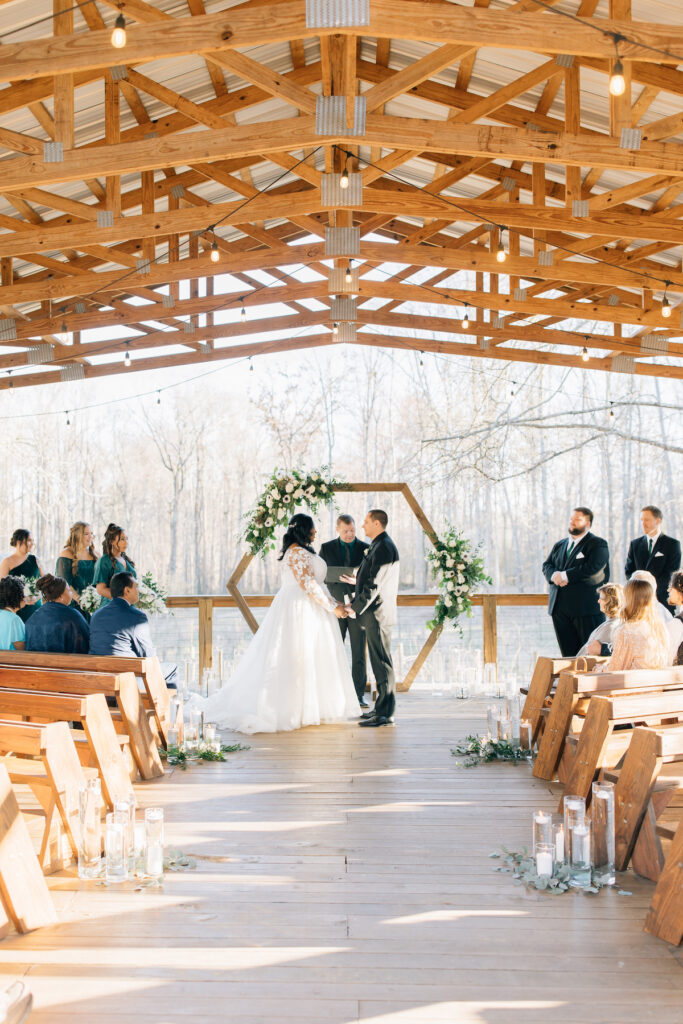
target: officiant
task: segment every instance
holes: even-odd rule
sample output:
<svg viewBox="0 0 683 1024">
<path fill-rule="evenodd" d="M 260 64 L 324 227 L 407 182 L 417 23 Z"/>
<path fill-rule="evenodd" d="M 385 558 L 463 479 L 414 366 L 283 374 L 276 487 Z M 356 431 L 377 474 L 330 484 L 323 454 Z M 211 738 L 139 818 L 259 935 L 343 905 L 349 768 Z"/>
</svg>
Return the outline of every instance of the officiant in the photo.
<svg viewBox="0 0 683 1024">
<path fill-rule="evenodd" d="M 349 574 L 350 570 L 357 569 L 364 557 L 368 544 L 356 538 L 355 520 L 349 514 L 340 514 L 336 522 L 337 538 L 322 544 L 319 554 L 329 566 L 326 581 L 329 591 L 336 600 L 344 602 L 346 596 L 350 600 L 353 594 L 353 587 L 339 580 L 340 573 Z M 348 633 L 350 639 L 352 658 L 352 676 L 357 696 L 361 707 L 369 707 L 364 698 L 367 680 L 365 632 L 361 629 L 356 619 L 350 617 L 338 619 L 343 641 Z"/>
</svg>

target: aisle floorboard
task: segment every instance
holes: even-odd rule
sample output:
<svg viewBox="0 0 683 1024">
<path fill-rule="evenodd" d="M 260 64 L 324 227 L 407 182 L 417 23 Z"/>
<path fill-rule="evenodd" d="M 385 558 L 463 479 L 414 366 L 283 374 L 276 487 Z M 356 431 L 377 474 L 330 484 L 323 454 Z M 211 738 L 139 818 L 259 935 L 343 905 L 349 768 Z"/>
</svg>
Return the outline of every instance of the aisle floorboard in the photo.
<svg viewBox="0 0 683 1024">
<path fill-rule="evenodd" d="M 211 1022 L 333 1024 L 361 1021 L 376 1024 L 519 1024 L 576 1024 L 680 1024 L 683 1001 L 683 954 L 641 931 L 653 886 L 629 874 L 619 879 L 630 895 L 573 893 L 555 898 L 517 888 L 489 853 L 528 844 L 533 808 L 554 810 L 558 799 L 552 786 L 533 779 L 527 766 L 496 764 L 468 770 L 457 767 L 449 746 L 482 724 L 482 706 L 411 693 L 402 696 L 395 729 L 363 730 L 352 725 L 249 738 L 250 750 L 231 755 L 225 764 L 203 764 L 136 788 L 141 806 L 163 805 L 167 823 L 167 844 L 195 857 L 196 870 L 167 874 L 163 888 L 85 884 L 67 872 L 48 879 L 61 917 L 59 925 L 27 936 L 10 936 L 0 944 L 2 974 L 23 977 L 34 993 L 36 1009 L 30 1024 L 121 1024 L 125 1018 L 163 1024 Z"/>
</svg>

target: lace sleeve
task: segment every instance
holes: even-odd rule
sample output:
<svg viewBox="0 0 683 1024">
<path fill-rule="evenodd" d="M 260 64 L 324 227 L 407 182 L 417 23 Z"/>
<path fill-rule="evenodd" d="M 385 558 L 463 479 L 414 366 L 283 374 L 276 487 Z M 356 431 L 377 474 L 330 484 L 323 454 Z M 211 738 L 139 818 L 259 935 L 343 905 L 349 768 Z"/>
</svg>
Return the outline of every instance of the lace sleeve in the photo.
<svg viewBox="0 0 683 1024">
<path fill-rule="evenodd" d="M 300 547 L 293 546 L 288 549 L 286 557 L 287 563 L 300 587 L 307 593 L 309 597 L 328 611 L 333 612 L 336 604 L 325 588 L 316 581 L 312 568 L 309 553 Z"/>
</svg>

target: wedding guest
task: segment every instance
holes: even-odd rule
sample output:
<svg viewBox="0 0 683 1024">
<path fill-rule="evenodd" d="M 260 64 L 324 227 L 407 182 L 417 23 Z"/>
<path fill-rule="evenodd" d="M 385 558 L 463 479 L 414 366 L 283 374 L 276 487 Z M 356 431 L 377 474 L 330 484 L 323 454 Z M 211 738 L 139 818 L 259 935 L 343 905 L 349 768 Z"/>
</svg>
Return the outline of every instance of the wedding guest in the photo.
<svg viewBox="0 0 683 1024">
<path fill-rule="evenodd" d="M 89 650 L 89 627 L 82 613 L 72 603 L 71 588 L 64 578 L 45 573 L 38 581 L 37 585 L 44 603 L 26 625 L 26 651 L 44 651 L 58 653 L 87 654 Z"/>
<path fill-rule="evenodd" d="M 657 611 L 657 603 L 652 586 L 645 580 L 631 579 L 623 587 L 624 602 L 620 625 L 615 634 L 612 656 L 605 662 L 596 667 L 595 671 L 607 672 L 624 671 L 634 669 L 658 669 L 671 665 L 669 635 Z"/>
<path fill-rule="evenodd" d="M 349 514 L 340 514 L 336 522 L 337 538 L 322 544 L 319 553 L 329 567 L 336 569 L 343 567 L 356 568 L 361 564 L 369 545 L 356 537 L 355 520 Z M 360 706 L 366 709 L 365 693 L 367 681 L 366 652 L 366 640 L 365 633 L 356 617 L 346 617 L 338 620 L 343 641 L 349 634 L 352 659 L 352 678 Z M 352 598 L 353 586 L 335 579 L 327 582 L 328 589 L 337 602 L 344 603 L 345 597 Z"/>
<path fill-rule="evenodd" d="M 34 540 L 29 530 L 23 529 L 16 529 L 13 534 L 10 543 L 15 551 L 0 562 L 0 578 L 8 576 L 22 576 L 28 579 L 36 579 L 42 575 L 42 570 L 33 551 Z M 39 605 L 40 598 L 36 597 L 25 598 L 25 605 L 20 608 L 18 613 L 21 620 L 26 623 Z"/>
<path fill-rule="evenodd" d="M 575 507 L 570 517 L 567 537 L 557 542 L 543 564 L 543 573 L 549 585 L 548 612 L 551 616 L 562 657 L 574 657 L 592 633 L 605 619 L 598 605 L 597 586 L 609 581 L 609 551 L 607 541 L 591 533 L 593 514 L 587 507 Z"/>
<path fill-rule="evenodd" d="M 0 579 L 0 650 L 25 650 L 25 626 L 18 613 L 24 604 L 24 588 L 21 581 L 10 575 Z"/>
<path fill-rule="evenodd" d="M 103 600 L 102 604 L 108 603 L 112 598 L 109 585 L 112 577 L 115 573 L 126 572 L 136 577 L 135 564 L 126 553 L 128 545 L 128 538 L 123 528 L 111 522 L 106 529 L 103 541 L 103 552 L 96 565 L 93 581 L 97 591 Z"/>
<path fill-rule="evenodd" d="M 641 519 L 643 534 L 631 541 L 625 565 L 626 578 L 631 578 L 636 570 L 647 570 L 655 576 L 657 599 L 669 616 L 670 612 L 667 599 L 667 589 L 671 574 L 681 568 L 681 545 L 679 541 L 662 533 L 661 528 L 663 513 L 657 506 L 649 505 L 641 509 Z"/>
<path fill-rule="evenodd" d="M 598 587 L 598 602 L 600 610 L 605 616 L 605 621 L 592 632 L 588 640 L 578 652 L 578 656 L 587 655 L 611 655 L 615 632 L 620 622 L 619 618 L 623 600 L 622 588 L 619 584 L 609 583 Z"/>
<path fill-rule="evenodd" d="M 156 656 L 150 630 L 148 616 L 134 606 L 139 600 L 138 581 L 132 572 L 117 572 L 110 578 L 109 585 L 111 599 L 93 614 L 90 625 L 89 653 L 95 655 L 143 658 Z M 168 686 L 176 689 L 177 665 L 161 662 L 161 668 Z"/>
<path fill-rule="evenodd" d="M 80 596 L 84 589 L 93 584 L 95 569 L 97 558 L 94 546 L 94 534 L 89 523 L 77 521 L 71 525 L 67 541 L 57 560 L 56 567 L 56 575 L 64 579 L 70 587 L 73 605 L 80 608 Z"/>
<path fill-rule="evenodd" d="M 649 570 L 636 570 L 630 578 L 637 580 L 642 580 L 648 583 L 652 589 L 656 600 L 655 609 L 660 619 L 666 626 L 671 618 L 671 614 L 660 604 L 657 598 L 657 582 L 654 575 Z"/>
<path fill-rule="evenodd" d="M 683 571 L 679 571 L 673 573 L 669 584 L 668 593 L 669 604 L 674 607 L 675 613 L 668 627 L 672 643 L 673 659 L 672 664 L 683 666 Z"/>
</svg>

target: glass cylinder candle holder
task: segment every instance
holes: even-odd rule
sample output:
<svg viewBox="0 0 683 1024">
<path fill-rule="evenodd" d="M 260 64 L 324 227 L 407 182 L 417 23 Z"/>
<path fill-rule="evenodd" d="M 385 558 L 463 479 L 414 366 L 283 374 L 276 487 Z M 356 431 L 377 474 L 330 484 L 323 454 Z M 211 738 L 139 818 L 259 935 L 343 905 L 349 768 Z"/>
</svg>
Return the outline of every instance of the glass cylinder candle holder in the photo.
<svg viewBox="0 0 683 1024">
<path fill-rule="evenodd" d="M 564 825 L 565 847 L 565 858 L 567 863 L 571 863 L 571 846 L 572 838 L 571 831 L 573 826 L 579 824 L 585 824 L 585 819 L 586 811 L 584 798 L 576 795 L 569 795 L 564 797 Z"/>
<path fill-rule="evenodd" d="M 614 784 L 609 782 L 593 782 L 592 787 L 591 818 L 591 863 L 597 880 L 604 885 L 614 885 L 616 880 L 615 875 L 615 803 Z"/>
<path fill-rule="evenodd" d="M 553 824 L 552 829 L 554 852 L 554 857 L 556 865 L 565 864 L 565 834 L 563 822 L 558 822 Z"/>
<path fill-rule="evenodd" d="M 552 817 L 550 813 L 540 810 L 533 813 L 533 843 L 534 857 L 538 845 L 550 845 L 552 842 Z"/>
<path fill-rule="evenodd" d="M 78 877 L 85 880 L 93 879 L 100 876 L 102 865 L 102 829 L 101 814 L 103 805 L 100 779 L 88 779 L 84 786 L 79 790 L 79 815 L 80 833 L 78 849 Z"/>
<path fill-rule="evenodd" d="M 504 741 L 511 742 L 513 738 L 513 724 L 511 719 L 506 716 L 501 716 L 499 720 L 498 727 L 499 740 Z"/>
<path fill-rule="evenodd" d="M 497 705 L 489 705 L 487 708 L 487 732 L 489 740 L 498 740 L 498 729 L 499 709 Z"/>
<path fill-rule="evenodd" d="M 581 823 L 572 826 L 570 836 L 570 844 L 571 850 L 569 863 L 570 869 L 570 886 L 584 888 L 591 885 L 591 829 L 589 824 Z"/>
<path fill-rule="evenodd" d="M 531 753 L 532 741 L 532 736 L 531 721 L 527 719 L 521 719 L 519 723 L 519 739 L 521 748 Z"/>
<path fill-rule="evenodd" d="M 554 873 L 554 848 L 553 844 L 539 843 L 535 850 L 535 860 L 536 874 L 540 876 L 552 877 Z"/>
<path fill-rule="evenodd" d="M 167 730 L 167 747 L 178 747 L 178 733 L 176 728 L 172 727 Z"/>
<path fill-rule="evenodd" d="M 128 850 L 127 845 L 128 823 L 128 811 L 115 811 L 107 814 L 106 819 L 105 844 L 105 873 L 106 881 L 110 883 L 118 883 L 128 880 Z"/>
<path fill-rule="evenodd" d="M 183 749 L 189 761 L 196 761 L 198 757 L 199 745 L 199 733 L 196 725 L 187 724 L 185 728 L 185 739 Z"/>
<path fill-rule="evenodd" d="M 134 829 L 134 854 L 135 876 L 140 879 L 145 876 L 146 866 L 146 826 L 144 822 L 135 822 Z"/>
<path fill-rule="evenodd" d="M 214 753 L 220 753 L 220 742 L 217 737 L 216 725 L 209 723 L 204 726 L 204 741 L 207 748 Z"/>
<path fill-rule="evenodd" d="M 485 692 L 487 696 L 492 697 L 498 696 L 497 669 L 497 663 L 486 663 L 484 666 L 484 682 Z"/>
<path fill-rule="evenodd" d="M 145 874 L 149 877 L 157 879 L 163 878 L 164 834 L 164 813 L 161 807 L 150 807 L 145 810 Z"/>
</svg>

